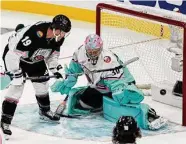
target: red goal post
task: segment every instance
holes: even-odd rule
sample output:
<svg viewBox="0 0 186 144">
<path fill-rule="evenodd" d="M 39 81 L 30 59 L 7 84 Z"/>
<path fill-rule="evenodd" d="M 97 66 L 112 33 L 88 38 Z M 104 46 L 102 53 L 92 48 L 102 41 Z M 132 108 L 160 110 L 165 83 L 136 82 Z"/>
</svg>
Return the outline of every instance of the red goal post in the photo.
<svg viewBox="0 0 186 144">
<path fill-rule="evenodd" d="M 101 35 L 102 29 L 101 30 L 102 21 L 101 23 L 102 18 L 102 14 L 103 10 L 107 10 L 119 13 L 124 14 L 131 16 L 133 16 L 145 19 L 150 20 L 157 22 L 164 23 L 170 25 L 178 26 L 182 28 L 183 28 L 183 74 L 182 78 L 183 82 L 183 93 L 182 110 L 182 125 L 185 126 L 186 126 L 186 73 L 185 75 L 186 71 L 186 23 L 176 20 L 171 19 L 157 15 L 154 15 L 146 13 L 133 10 L 118 6 L 117 6 L 110 4 L 103 3 L 99 3 L 96 8 L 96 34 Z"/>
</svg>

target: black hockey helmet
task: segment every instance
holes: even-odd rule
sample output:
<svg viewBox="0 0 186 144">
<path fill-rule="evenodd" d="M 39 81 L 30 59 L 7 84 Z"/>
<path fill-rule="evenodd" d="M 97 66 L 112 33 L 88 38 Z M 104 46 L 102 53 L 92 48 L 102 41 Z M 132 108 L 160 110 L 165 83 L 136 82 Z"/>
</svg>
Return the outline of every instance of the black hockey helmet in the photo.
<svg viewBox="0 0 186 144">
<path fill-rule="evenodd" d="M 121 116 L 118 121 L 117 120 L 116 127 L 120 130 L 121 130 L 125 132 L 132 133 L 136 132 L 138 129 L 137 123 L 133 117 L 131 116 Z"/>
<path fill-rule="evenodd" d="M 51 27 L 57 29 L 59 29 L 65 32 L 69 32 L 71 29 L 71 22 L 69 18 L 66 16 L 61 14 L 59 15 L 58 15 L 53 18 Z"/>
<path fill-rule="evenodd" d="M 135 120 L 132 116 L 121 116 L 117 122 L 116 125 L 113 130 L 113 135 L 112 139 L 113 143 L 134 143 L 137 137 L 141 137 L 141 132 L 138 126 L 136 121 Z"/>
<path fill-rule="evenodd" d="M 18 24 L 15 29 L 16 32 L 21 29 L 25 27 L 24 24 Z"/>
</svg>

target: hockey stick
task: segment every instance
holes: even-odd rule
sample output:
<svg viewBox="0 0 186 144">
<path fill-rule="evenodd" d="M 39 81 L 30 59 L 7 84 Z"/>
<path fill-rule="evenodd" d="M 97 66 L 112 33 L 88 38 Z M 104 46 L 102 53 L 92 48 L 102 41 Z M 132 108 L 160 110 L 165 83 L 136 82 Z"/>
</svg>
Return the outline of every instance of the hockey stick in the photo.
<svg viewBox="0 0 186 144">
<path fill-rule="evenodd" d="M 3 87 L 1 86 L 0 90 L 4 90 L 5 89 L 10 85 L 11 81 L 10 75 L 8 75 L 5 73 L 1 73 L 0 76 L 1 76 L 0 79 L 1 85 L 5 85 Z M 31 77 L 27 77 L 23 79 L 25 80 L 44 80 L 52 78 L 56 78 L 56 76 L 54 75 L 50 75 L 52 76 L 45 76 Z"/>
<path fill-rule="evenodd" d="M 139 60 L 139 57 L 135 57 L 127 61 L 121 65 L 118 66 L 118 67 L 106 69 L 96 70 L 90 71 L 90 73 L 98 73 L 102 72 L 111 71 L 115 70 L 120 69 L 127 66 L 127 65 L 136 61 Z M 46 76 L 32 77 L 26 77 L 25 80 L 43 80 L 52 78 L 56 78 L 56 76 L 54 75 L 50 75 L 52 76 Z M 82 73 L 75 73 L 73 74 L 65 74 L 68 76 L 72 75 L 76 76 L 84 74 Z M 8 82 L 7 80 L 5 85 L 8 86 L 10 84 L 11 80 L 9 78 Z M 7 76 L 5 74 L 1 74 L 1 76 Z M 6 87 L 2 88 L 0 89 L 2 90 L 6 88 Z M 1 80 L 1 82 L 3 82 L 2 78 L 0 78 Z M 9 74 L 8 76 L 10 77 Z"/>
<path fill-rule="evenodd" d="M 60 103 L 55 112 L 55 113 L 61 117 L 72 118 L 72 119 L 75 118 L 75 119 L 79 118 L 81 117 L 78 117 L 82 115 L 67 115 L 63 114 L 64 111 L 66 107 L 66 103 L 68 99 L 69 95 L 67 95 L 63 101 L 64 102 Z"/>
<path fill-rule="evenodd" d="M 97 73 L 102 72 L 111 71 L 123 68 L 127 66 L 127 65 L 136 61 L 139 60 L 139 57 L 135 57 L 127 61 L 121 65 L 118 66 L 114 68 L 105 69 L 97 70 L 89 71 L 92 73 Z"/>
<path fill-rule="evenodd" d="M 31 77 L 27 77 L 24 79 L 29 80 L 43 80 L 52 78 L 56 78 L 56 76 L 55 75 L 51 75 L 49 76 L 45 76 Z"/>
</svg>

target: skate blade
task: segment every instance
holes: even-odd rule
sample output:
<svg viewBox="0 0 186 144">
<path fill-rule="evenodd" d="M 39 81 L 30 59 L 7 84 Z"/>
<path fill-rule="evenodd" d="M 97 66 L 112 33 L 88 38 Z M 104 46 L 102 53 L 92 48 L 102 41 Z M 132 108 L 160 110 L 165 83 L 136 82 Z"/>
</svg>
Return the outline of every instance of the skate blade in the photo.
<svg viewBox="0 0 186 144">
<path fill-rule="evenodd" d="M 55 121 L 43 116 L 40 116 L 40 120 L 42 120 L 39 122 L 43 123 L 47 123 L 56 124 L 60 124 L 60 121 Z"/>
<path fill-rule="evenodd" d="M 4 136 L 5 140 L 9 140 L 10 139 L 10 135 L 4 134 Z"/>
</svg>

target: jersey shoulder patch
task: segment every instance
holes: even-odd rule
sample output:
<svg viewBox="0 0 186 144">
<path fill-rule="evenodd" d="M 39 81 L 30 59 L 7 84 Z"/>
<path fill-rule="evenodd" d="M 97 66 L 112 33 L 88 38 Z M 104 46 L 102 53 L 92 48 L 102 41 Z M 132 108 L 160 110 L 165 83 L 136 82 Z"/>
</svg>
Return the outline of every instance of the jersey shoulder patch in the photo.
<svg viewBox="0 0 186 144">
<path fill-rule="evenodd" d="M 39 38 L 43 37 L 43 33 L 44 32 L 40 31 L 35 32 L 37 33 L 37 35 Z"/>
<path fill-rule="evenodd" d="M 111 61 L 111 57 L 109 56 L 104 56 L 104 62 L 106 63 L 110 63 Z"/>
<path fill-rule="evenodd" d="M 102 52 L 103 56 L 103 61 L 106 63 L 112 63 L 112 61 L 115 61 L 115 57 L 114 57 L 112 52 L 109 51 L 104 49 Z"/>
</svg>

